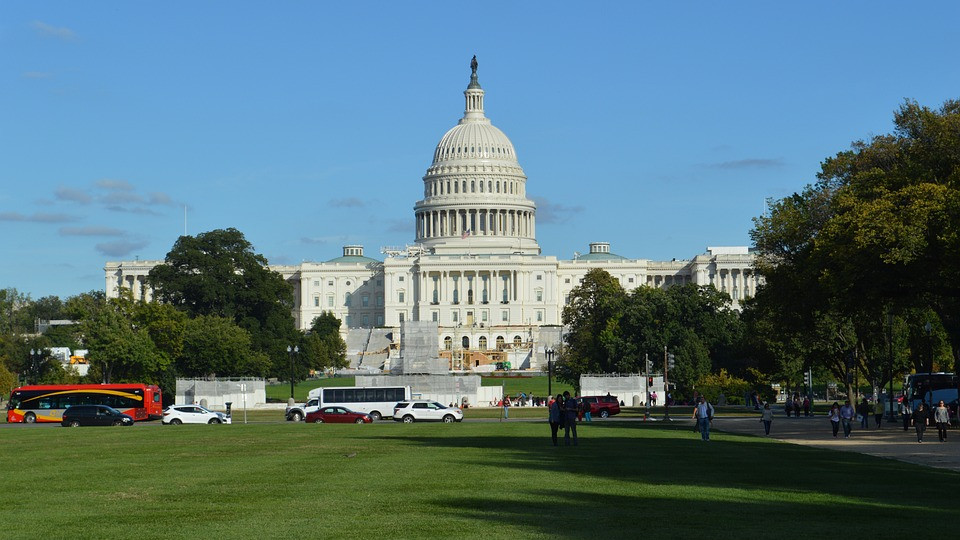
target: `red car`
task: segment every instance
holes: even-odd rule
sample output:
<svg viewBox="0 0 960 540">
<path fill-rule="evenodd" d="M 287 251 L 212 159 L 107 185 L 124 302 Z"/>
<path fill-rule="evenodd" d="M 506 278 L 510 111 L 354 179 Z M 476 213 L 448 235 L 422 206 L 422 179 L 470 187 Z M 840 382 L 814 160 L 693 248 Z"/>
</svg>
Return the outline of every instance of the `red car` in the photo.
<svg viewBox="0 0 960 540">
<path fill-rule="evenodd" d="M 603 419 L 613 415 L 619 414 L 621 412 L 619 403 L 616 396 L 586 396 L 578 398 L 581 402 L 589 403 L 591 415 L 596 415 Z"/>
<path fill-rule="evenodd" d="M 369 415 L 352 411 L 343 407 L 335 406 L 328 406 L 309 413 L 306 416 L 305 421 L 317 423 L 354 423 L 358 424 L 371 423 L 372 419 Z"/>
</svg>

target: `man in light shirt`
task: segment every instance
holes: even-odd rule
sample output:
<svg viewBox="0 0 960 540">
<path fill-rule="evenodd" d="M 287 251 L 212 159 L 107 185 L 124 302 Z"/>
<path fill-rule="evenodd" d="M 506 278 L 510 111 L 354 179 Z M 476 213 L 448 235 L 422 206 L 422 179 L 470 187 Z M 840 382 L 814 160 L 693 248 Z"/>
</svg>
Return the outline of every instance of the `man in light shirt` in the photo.
<svg viewBox="0 0 960 540">
<path fill-rule="evenodd" d="M 714 407 L 701 396 L 694 412 L 694 417 L 698 424 L 702 440 L 706 441 L 710 441 L 709 429 L 710 431 L 710 423 L 714 414 Z"/>
</svg>

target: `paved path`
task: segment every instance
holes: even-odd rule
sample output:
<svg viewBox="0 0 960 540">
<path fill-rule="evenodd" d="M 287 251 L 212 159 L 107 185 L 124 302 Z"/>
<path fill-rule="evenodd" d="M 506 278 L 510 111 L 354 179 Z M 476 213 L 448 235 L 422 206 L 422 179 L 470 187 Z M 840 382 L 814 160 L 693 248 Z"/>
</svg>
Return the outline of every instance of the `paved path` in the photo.
<svg viewBox="0 0 960 540">
<path fill-rule="evenodd" d="M 934 467 L 960 471 L 960 432 L 956 429 L 948 430 L 948 440 L 940 444 L 935 426 L 927 428 L 923 443 L 918 443 L 912 426 L 906 433 L 902 428 L 902 424 L 891 425 L 885 424 L 879 430 L 870 428 L 866 430 L 855 427 L 849 439 L 843 438 L 842 428 L 837 438 L 833 438 L 830 421 L 824 416 L 810 418 L 790 419 L 783 417 L 774 417 L 770 437 L 786 442 L 822 448 L 860 453 Z M 763 427 L 758 417 L 716 417 L 713 423 L 713 429 L 741 434 L 764 436 Z"/>
</svg>

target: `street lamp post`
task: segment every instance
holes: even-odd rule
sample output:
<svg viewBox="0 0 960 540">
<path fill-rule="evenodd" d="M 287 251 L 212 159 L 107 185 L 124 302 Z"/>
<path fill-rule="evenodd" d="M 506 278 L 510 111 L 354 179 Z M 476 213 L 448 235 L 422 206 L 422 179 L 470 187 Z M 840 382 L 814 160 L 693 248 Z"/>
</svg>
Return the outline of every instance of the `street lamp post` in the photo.
<svg viewBox="0 0 960 540">
<path fill-rule="evenodd" d="M 893 335 L 893 314 L 889 312 L 887 321 L 888 325 L 888 355 L 889 377 L 889 386 L 888 399 L 890 408 L 888 417 L 890 422 L 896 421 L 893 397 L 893 353 L 892 349 Z"/>
<path fill-rule="evenodd" d="M 298 346 L 288 346 L 287 349 L 290 359 L 290 399 L 294 401 L 294 355 L 299 352 Z"/>
<path fill-rule="evenodd" d="M 556 351 L 552 348 L 548 348 L 544 351 L 547 358 L 548 370 L 548 396 L 551 397 L 553 396 L 552 391 L 553 362 L 553 358 Z"/>
<path fill-rule="evenodd" d="M 39 348 L 35 350 L 33 349 L 29 350 L 30 362 L 29 372 L 32 377 L 32 383 L 36 384 L 38 381 L 40 365 L 42 360 L 45 356 L 45 352 Z"/>
</svg>

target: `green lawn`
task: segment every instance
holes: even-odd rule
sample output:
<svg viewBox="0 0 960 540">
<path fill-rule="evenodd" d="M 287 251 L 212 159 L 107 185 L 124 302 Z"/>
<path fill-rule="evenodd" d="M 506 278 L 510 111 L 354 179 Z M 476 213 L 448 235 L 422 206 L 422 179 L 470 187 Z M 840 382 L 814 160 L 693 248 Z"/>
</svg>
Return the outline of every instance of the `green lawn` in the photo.
<svg viewBox="0 0 960 540">
<path fill-rule="evenodd" d="M 955 510 L 946 498 L 960 480 L 960 474 L 855 454 L 795 446 L 764 439 L 715 433 L 711 443 L 700 442 L 687 426 L 603 421 L 581 427 L 580 447 L 551 447 L 546 424 L 525 422 L 452 424 L 323 425 L 282 423 L 221 426 L 180 426 L 138 425 L 131 428 L 77 428 L 17 426 L 0 429 L 0 497 L 4 538 L 416 538 L 580 538 L 584 537 L 639 538 L 657 534 L 674 538 L 791 535 L 865 538 L 921 529 L 926 537 L 948 538 L 955 534 Z"/>
</svg>

